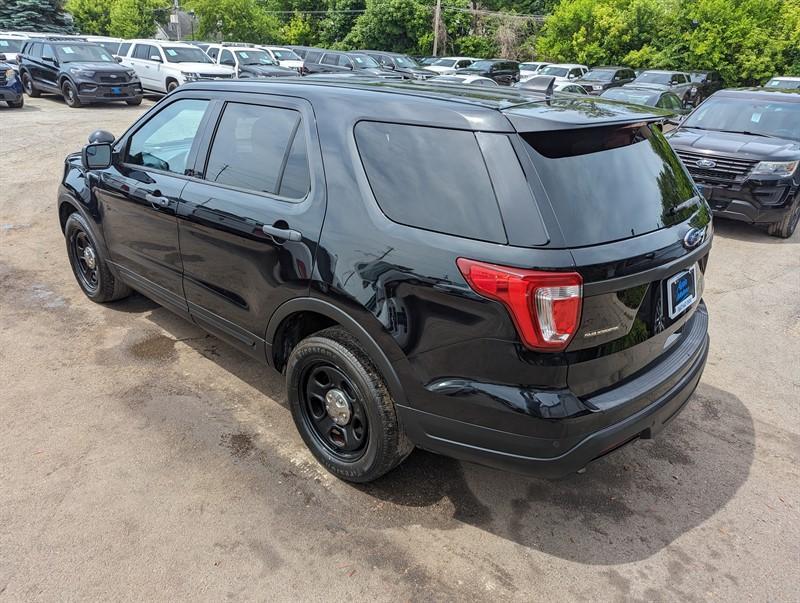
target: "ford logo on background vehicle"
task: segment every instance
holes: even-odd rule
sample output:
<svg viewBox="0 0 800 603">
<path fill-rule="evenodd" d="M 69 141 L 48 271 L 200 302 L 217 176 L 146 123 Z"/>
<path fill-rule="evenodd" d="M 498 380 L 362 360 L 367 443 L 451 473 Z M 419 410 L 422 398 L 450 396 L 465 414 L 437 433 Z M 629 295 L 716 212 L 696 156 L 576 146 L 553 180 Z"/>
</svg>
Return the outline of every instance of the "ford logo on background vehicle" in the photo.
<svg viewBox="0 0 800 603">
<path fill-rule="evenodd" d="M 712 160 L 708 159 L 700 159 L 695 162 L 695 166 L 702 168 L 712 168 L 716 167 L 716 162 Z"/>
<path fill-rule="evenodd" d="M 705 237 L 706 229 L 704 228 L 700 229 L 696 228 L 691 228 L 685 235 L 683 239 L 683 246 L 687 249 L 692 249 L 696 247 L 703 241 Z"/>
</svg>

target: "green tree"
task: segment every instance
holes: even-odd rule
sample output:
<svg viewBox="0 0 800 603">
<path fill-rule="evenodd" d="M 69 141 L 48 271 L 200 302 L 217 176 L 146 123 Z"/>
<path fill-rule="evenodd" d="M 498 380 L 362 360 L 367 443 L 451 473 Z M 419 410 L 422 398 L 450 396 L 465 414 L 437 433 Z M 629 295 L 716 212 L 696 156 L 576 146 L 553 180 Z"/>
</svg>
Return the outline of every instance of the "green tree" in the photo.
<svg viewBox="0 0 800 603">
<path fill-rule="evenodd" d="M 420 38 L 432 28 L 430 7 L 417 0 L 367 0 L 366 11 L 356 19 L 354 26 L 345 39 L 345 44 L 351 48 L 379 49 L 390 51 L 405 52 L 417 50 Z"/>
<path fill-rule="evenodd" d="M 224 40 L 241 42 L 260 43 L 275 43 L 280 25 L 278 19 L 273 15 L 265 11 L 261 5 L 254 0 L 192 0 L 185 5 L 194 10 L 199 20 L 198 37 L 205 39 L 215 39 L 220 37 Z"/>
<path fill-rule="evenodd" d="M 300 13 L 296 13 L 280 30 L 280 36 L 284 43 L 294 45 L 313 45 L 317 43 L 317 36 L 311 22 L 309 17 Z"/>
<path fill-rule="evenodd" d="M 0 30 L 46 31 L 60 33 L 71 33 L 73 29 L 71 22 L 62 8 L 63 0 L 0 0 Z"/>
<path fill-rule="evenodd" d="M 109 35 L 125 38 L 136 38 L 151 37 L 155 32 L 157 22 L 163 23 L 167 17 L 170 4 L 169 0 L 114 0 L 110 10 Z"/>
<path fill-rule="evenodd" d="M 108 35 L 110 28 L 111 1 L 107 0 L 67 0 L 64 8 L 73 16 L 75 28 L 82 34 Z"/>
</svg>

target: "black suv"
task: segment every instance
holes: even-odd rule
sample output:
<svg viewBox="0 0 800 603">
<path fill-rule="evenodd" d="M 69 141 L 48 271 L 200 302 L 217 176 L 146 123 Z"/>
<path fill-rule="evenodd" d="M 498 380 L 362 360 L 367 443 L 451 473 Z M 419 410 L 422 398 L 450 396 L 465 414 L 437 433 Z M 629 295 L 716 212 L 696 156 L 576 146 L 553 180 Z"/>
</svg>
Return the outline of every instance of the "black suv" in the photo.
<svg viewBox="0 0 800 603">
<path fill-rule="evenodd" d="M 371 76 L 378 76 L 389 75 L 389 70 L 384 68 L 372 57 L 362 53 L 352 52 L 335 51 L 319 48 L 290 46 L 297 54 L 303 58 L 307 73 L 312 74 L 337 74 L 341 73 Z"/>
<path fill-rule="evenodd" d="M 690 77 L 692 82 L 697 91 L 692 100 L 696 107 L 699 103 L 724 87 L 721 75 L 716 71 L 690 71 Z"/>
<path fill-rule="evenodd" d="M 478 75 L 495 80 L 498 84 L 509 85 L 518 82 L 520 78 L 519 63 L 502 59 L 487 59 L 485 60 L 478 60 L 474 62 L 467 67 L 457 70 L 456 74 L 473 75 Z"/>
<path fill-rule="evenodd" d="M 791 237 L 800 219 L 800 91 L 755 88 L 721 91 L 714 94 L 689 115 L 670 135 L 670 142 L 708 200 L 715 215 L 767 226 L 769 234 L 784 238 Z"/>
<path fill-rule="evenodd" d="M 124 101 L 130 105 L 139 105 L 142 101 L 142 86 L 134 70 L 120 65 L 110 53 L 99 45 L 74 39 L 32 39 L 26 43 L 19 58 L 19 70 L 25 92 L 33 98 L 44 92 L 62 95 L 68 106 L 76 108 L 88 103 L 116 101 Z"/>
<path fill-rule="evenodd" d="M 72 269 L 83 292 L 96 303 L 121 299 L 134 288 L 286 375 L 288 399 L 297 428 L 316 458 L 335 475 L 351 481 L 371 481 L 395 466 L 416 446 L 463 459 L 544 476 L 566 475 L 636 438 L 650 438 L 683 408 L 700 379 L 708 351 L 707 313 L 701 298 L 712 233 L 709 209 L 657 126 L 662 117 L 642 108 L 586 97 L 553 97 L 521 91 L 426 87 L 410 82 L 297 80 L 192 83 L 167 96 L 113 142 L 95 142 L 67 158 L 57 209 Z"/>
<path fill-rule="evenodd" d="M 391 70 L 402 75 L 407 79 L 425 80 L 436 76 L 437 73 L 420 67 L 414 60 L 407 55 L 398 53 L 369 50 L 361 50 L 357 53 L 368 55 L 377 61 L 381 67 Z"/>
</svg>

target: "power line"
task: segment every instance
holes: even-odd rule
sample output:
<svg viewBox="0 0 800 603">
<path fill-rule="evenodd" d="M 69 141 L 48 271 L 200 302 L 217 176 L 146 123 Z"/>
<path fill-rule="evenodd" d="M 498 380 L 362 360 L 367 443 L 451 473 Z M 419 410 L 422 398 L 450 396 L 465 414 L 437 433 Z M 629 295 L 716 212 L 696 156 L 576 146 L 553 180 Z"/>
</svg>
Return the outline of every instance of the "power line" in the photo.
<svg viewBox="0 0 800 603">
<path fill-rule="evenodd" d="M 453 6 L 442 5 L 440 9 L 444 10 L 467 13 L 482 16 L 493 16 L 506 19 L 517 19 L 529 21 L 544 22 L 546 15 L 534 14 L 509 13 L 501 11 L 494 11 Z M 327 9 L 325 10 L 263 10 L 264 13 L 279 15 L 292 15 L 296 13 L 314 15 L 341 14 L 362 14 L 366 12 L 366 9 Z M 433 11 L 436 9 L 432 6 L 425 6 L 426 10 Z"/>
</svg>

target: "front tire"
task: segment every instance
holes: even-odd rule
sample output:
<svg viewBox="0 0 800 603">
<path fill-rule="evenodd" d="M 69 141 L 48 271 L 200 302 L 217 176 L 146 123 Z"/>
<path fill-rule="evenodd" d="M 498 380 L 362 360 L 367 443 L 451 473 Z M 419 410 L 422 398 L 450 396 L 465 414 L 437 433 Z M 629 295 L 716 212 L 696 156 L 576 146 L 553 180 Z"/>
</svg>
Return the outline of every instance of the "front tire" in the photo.
<svg viewBox="0 0 800 603">
<path fill-rule="evenodd" d="M 179 86 L 178 82 L 174 80 L 167 81 L 167 85 L 166 89 L 167 93 L 171 93 L 173 91 Z"/>
<path fill-rule="evenodd" d="M 41 93 L 36 87 L 30 74 L 26 70 L 21 77 L 23 86 L 25 93 L 32 98 L 38 98 Z"/>
<path fill-rule="evenodd" d="M 142 101 L 142 97 L 138 97 L 133 99 L 129 99 L 125 101 L 129 106 L 137 106 L 141 105 Z"/>
<path fill-rule="evenodd" d="M 373 481 L 397 466 L 414 449 L 398 420 L 394 402 L 383 379 L 356 339 L 341 327 L 333 327 L 312 335 L 298 343 L 290 355 L 287 365 L 287 390 L 293 419 L 301 437 L 319 462 L 334 475 L 344 480 L 361 483 Z"/>
<path fill-rule="evenodd" d="M 103 303 L 118 300 L 130 295 L 131 289 L 114 276 L 109 269 L 103 253 L 92 235 L 87 223 L 79 213 L 75 212 L 69 216 L 65 225 L 65 235 L 68 258 L 78 284 L 89 299 L 98 303 Z"/>
<path fill-rule="evenodd" d="M 768 228 L 768 233 L 769 235 L 785 239 L 791 237 L 800 221 L 800 198 L 795 200 L 794 207 L 788 211 L 780 221 L 770 224 Z"/>
<path fill-rule="evenodd" d="M 71 81 L 67 80 L 62 84 L 62 95 L 67 105 L 72 108 L 79 108 L 83 105 L 79 98 L 77 89 Z"/>
<path fill-rule="evenodd" d="M 24 105 L 24 97 L 20 95 L 20 99 L 17 101 L 7 101 L 7 105 L 12 108 L 22 108 Z"/>
</svg>

